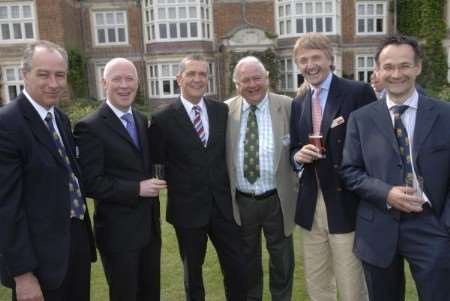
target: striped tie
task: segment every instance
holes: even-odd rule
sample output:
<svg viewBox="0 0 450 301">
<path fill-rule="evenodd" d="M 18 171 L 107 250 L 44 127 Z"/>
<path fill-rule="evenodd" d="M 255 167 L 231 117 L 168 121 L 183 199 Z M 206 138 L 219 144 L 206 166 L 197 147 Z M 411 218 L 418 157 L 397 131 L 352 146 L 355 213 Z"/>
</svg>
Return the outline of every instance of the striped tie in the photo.
<svg viewBox="0 0 450 301">
<path fill-rule="evenodd" d="M 313 132 L 315 134 L 320 133 L 321 122 L 322 116 L 320 102 L 320 88 L 316 88 L 314 92 L 312 103 L 312 112 Z"/>
<path fill-rule="evenodd" d="M 206 133 L 205 133 L 201 118 L 201 107 L 197 105 L 195 105 L 194 107 L 193 105 L 194 117 L 194 126 L 198 136 L 200 139 L 203 145 L 206 147 L 207 142 L 206 137 Z"/>
</svg>

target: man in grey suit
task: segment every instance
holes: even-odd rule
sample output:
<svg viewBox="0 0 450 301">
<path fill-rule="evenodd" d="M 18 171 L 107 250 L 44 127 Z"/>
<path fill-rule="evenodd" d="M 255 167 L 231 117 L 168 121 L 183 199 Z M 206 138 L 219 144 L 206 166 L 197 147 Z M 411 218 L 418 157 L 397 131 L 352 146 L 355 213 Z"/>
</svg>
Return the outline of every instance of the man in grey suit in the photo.
<svg viewBox="0 0 450 301">
<path fill-rule="evenodd" d="M 226 101 L 229 107 L 227 130 L 227 164 L 229 172 L 232 197 L 234 218 L 241 228 L 244 247 L 243 251 L 246 258 L 248 277 L 248 293 L 247 300 L 262 300 L 263 282 L 263 275 L 261 259 L 261 231 L 264 231 L 270 258 L 270 292 L 274 301 L 291 300 L 294 265 L 294 258 L 292 234 L 295 225 L 294 218 L 297 190 L 296 177 L 289 164 L 289 123 L 291 107 L 291 98 L 268 92 L 269 81 L 268 73 L 260 60 L 252 56 L 248 56 L 241 59 L 234 69 L 233 80 L 239 95 Z"/>
</svg>

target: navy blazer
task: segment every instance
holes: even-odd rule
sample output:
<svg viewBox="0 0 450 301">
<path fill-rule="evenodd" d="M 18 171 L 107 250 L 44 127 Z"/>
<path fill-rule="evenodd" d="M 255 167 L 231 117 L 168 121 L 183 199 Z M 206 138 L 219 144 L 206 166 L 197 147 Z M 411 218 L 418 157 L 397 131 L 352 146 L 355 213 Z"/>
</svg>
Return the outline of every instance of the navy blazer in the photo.
<svg viewBox="0 0 450 301">
<path fill-rule="evenodd" d="M 304 164 L 304 170 L 300 182 L 295 219 L 297 224 L 308 230 L 312 227 L 317 198 L 317 192 L 316 169 L 326 206 L 330 233 L 346 233 L 354 231 L 356 215 L 357 201 L 356 197 L 344 188 L 338 173 L 340 167 L 348 117 L 351 112 L 377 99 L 372 88 L 367 84 L 359 82 L 343 79 L 333 75 L 320 129 L 323 134 L 327 155 L 326 159 L 317 160 L 310 164 Z M 290 130 L 291 144 L 291 157 L 305 145 L 309 143 L 308 136 L 312 132 L 311 91 L 306 94 L 295 98 L 292 105 Z M 331 129 L 332 121 L 341 116 L 345 122 Z"/>
<path fill-rule="evenodd" d="M 70 208 L 68 180 L 70 176 L 62 160 L 58 154 L 50 133 L 38 113 L 29 102 L 23 93 L 17 99 L 0 109 L 0 216 L 1 223 L 0 232 L 0 245 L 6 246 L 3 251 L 3 259 L 1 267 L 3 285 L 14 287 L 13 277 L 28 272 L 33 272 L 38 278 L 41 285 L 47 289 L 54 289 L 60 286 L 67 271 L 70 248 Z M 76 159 L 75 144 L 72 135 L 69 120 L 61 111 L 55 108 L 55 117 L 57 125 L 73 170 L 81 185 L 81 174 Z M 90 237 L 92 260 L 96 259 L 92 233 Z M 89 234 L 91 231 L 88 211 L 85 216 Z"/>
<path fill-rule="evenodd" d="M 384 98 L 353 113 L 349 121 L 342 165 L 342 175 L 348 188 L 356 193 L 360 202 L 358 212 L 354 250 L 357 256 L 367 262 L 380 267 L 387 267 L 391 262 L 396 252 L 399 224 L 399 210 L 387 208 L 387 196 L 392 186 L 403 185 L 403 167 L 389 112 Z M 424 178 L 424 192 L 431 201 L 432 209 L 441 222 L 443 227 L 450 228 L 450 104 L 441 101 L 437 101 L 425 96 L 420 95 L 418 105 L 413 142 L 413 161 L 416 173 Z"/>
</svg>

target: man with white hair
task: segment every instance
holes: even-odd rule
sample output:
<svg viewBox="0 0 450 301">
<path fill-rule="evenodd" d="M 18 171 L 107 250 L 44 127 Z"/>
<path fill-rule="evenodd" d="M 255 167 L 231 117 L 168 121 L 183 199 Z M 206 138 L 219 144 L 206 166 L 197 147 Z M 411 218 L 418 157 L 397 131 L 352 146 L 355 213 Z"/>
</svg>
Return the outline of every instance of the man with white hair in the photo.
<svg viewBox="0 0 450 301">
<path fill-rule="evenodd" d="M 243 251 L 246 258 L 248 274 L 248 293 L 247 300 L 262 300 L 263 284 L 263 277 L 261 253 L 261 232 L 264 231 L 270 258 L 270 290 L 273 301 L 289 301 L 292 296 L 292 280 L 294 268 L 294 256 L 292 234 L 295 226 L 294 219 L 297 189 L 296 177 L 289 164 L 289 123 L 291 107 L 291 98 L 268 92 L 269 86 L 268 73 L 260 60 L 252 56 L 246 56 L 238 62 L 234 70 L 233 79 L 239 95 L 226 101 L 229 107 L 226 147 L 232 197 L 234 218 L 241 227 L 241 233 L 243 241 Z"/>
<path fill-rule="evenodd" d="M 138 88 L 138 77 L 136 68 L 132 62 L 123 58 L 114 58 L 105 67 L 102 83 L 108 97 L 98 110 L 87 116 L 75 126 L 75 137 L 80 150 L 80 162 L 83 172 L 87 195 L 95 199 L 94 229 L 97 245 L 99 249 L 107 280 L 111 300 L 160 300 L 160 255 L 161 243 L 159 217 L 159 191 L 166 187 L 164 180 L 151 178 L 150 170 L 151 160 L 147 135 L 147 118 L 132 108 Z"/>
</svg>

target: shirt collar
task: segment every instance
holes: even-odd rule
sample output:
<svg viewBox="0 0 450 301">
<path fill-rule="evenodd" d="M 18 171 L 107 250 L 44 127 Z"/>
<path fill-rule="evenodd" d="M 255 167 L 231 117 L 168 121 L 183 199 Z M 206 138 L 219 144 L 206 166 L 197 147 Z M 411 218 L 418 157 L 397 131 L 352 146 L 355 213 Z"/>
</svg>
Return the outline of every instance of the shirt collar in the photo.
<svg viewBox="0 0 450 301">
<path fill-rule="evenodd" d="M 329 72 L 329 73 L 324 81 L 320 84 L 320 88 L 321 90 L 325 90 L 329 91 L 332 79 L 332 72 Z M 315 92 L 316 88 L 318 88 L 319 87 L 315 87 L 310 84 L 310 89 Z"/>
<path fill-rule="evenodd" d="M 122 116 L 128 113 L 131 113 L 132 115 L 132 111 L 131 106 L 129 107 L 127 112 L 124 112 L 118 109 L 117 109 L 107 98 L 106 103 L 111 109 L 116 116 L 117 116 L 120 120 Z"/>
<path fill-rule="evenodd" d="M 266 93 L 265 97 L 256 105 L 258 110 L 261 111 L 262 111 L 267 107 L 268 101 L 268 94 Z M 243 104 L 242 108 L 243 112 L 244 112 L 250 109 L 250 105 L 251 106 L 245 98 L 243 98 Z"/>
<path fill-rule="evenodd" d="M 34 108 L 37 112 L 43 121 L 45 119 L 48 113 L 52 113 L 53 116 L 55 116 L 54 111 L 54 107 L 52 107 L 49 109 L 46 108 L 41 105 L 34 100 L 24 88 L 23 93 Z"/>
<path fill-rule="evenodd" d="M 414 90 L 413 94 L 401 105 L 406 105 L 417 110 L 418 104 L 418 94 L 416 90 Z M 386 93 L 386 103 L 388 107 L 389 110 L 393 109 L 391 108 L 398 105 L 397 103 L 393 102 L 390 98 L 388 93 Z"/>
<path fill-rule="evenodd" d="M 194 104 L 189 101 L 182 96 L 180 94 L 180 98 L 183 105 L 188 113 L 189 114 L 191 113 L 194 106 L 197 105 L 200 107 L 202 112 L 206 111 L 206 106 L 203 97 L 200 100 L 198 104 Z"/>
</svg>

